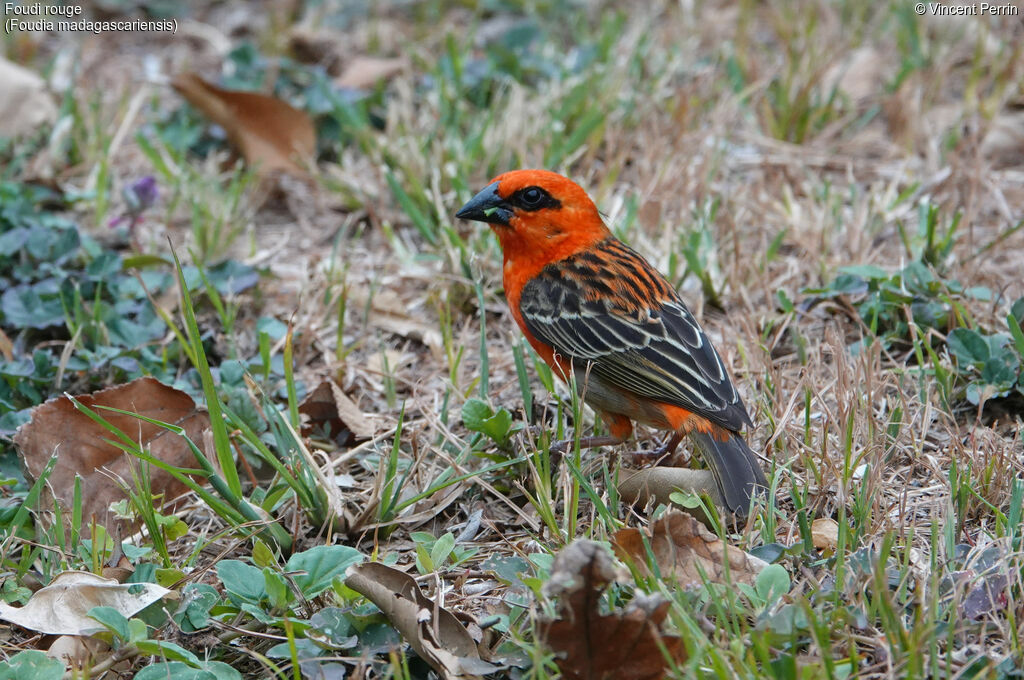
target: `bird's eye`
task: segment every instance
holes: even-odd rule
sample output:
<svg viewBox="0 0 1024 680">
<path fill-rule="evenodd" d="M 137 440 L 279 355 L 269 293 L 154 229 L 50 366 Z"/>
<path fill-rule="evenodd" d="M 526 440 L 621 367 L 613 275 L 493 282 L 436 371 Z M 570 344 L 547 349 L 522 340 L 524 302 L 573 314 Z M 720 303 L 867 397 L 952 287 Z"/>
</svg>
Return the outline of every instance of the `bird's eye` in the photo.
<svg viewBox="0 0 1024 680">
<path fill-rule="evenodd" d="M 543 200 L 544 196 L 544 192 L 537 187 L 529 187 L 522 192 L 521 197 L 524 204 L 531 207 L 539 206 Z"/>
</svg>

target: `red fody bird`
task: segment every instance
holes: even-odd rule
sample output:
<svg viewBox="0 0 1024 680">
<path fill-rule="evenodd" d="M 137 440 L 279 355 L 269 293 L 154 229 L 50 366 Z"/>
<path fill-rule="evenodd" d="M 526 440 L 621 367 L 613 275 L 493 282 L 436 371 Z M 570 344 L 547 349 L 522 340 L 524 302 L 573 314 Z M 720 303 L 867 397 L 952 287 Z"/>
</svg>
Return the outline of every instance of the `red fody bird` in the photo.
<svg viewBox="0 0 1024 680">
<path fill-rule="evenodd" d="M 724 503 L 730 512 L 745 514 L 754 495 L 768 486 L 757 459 L 738 432 L 752 423 L 717 351 L 671 285 L 641 256 L 611 234 L 593 202 L 579 185 L 556 173 L 540 170 L 518 170 L 499 175 L 457 212 L 457 217 L 489 223 L 503 247 L 503 282 L 511 312 L 531 346 L 563 381 L 573 374 L 582 397 L 603 418 L 611 435 L 581 438 L 583 448 L 621 443 L 631 435 L 634 421 L 673 432 L 655 456 L 671 454 L 687 434 L 694 440 L 715 478 Z M 564 450 L 567 441 L 554 446 Z"/>
</svg>

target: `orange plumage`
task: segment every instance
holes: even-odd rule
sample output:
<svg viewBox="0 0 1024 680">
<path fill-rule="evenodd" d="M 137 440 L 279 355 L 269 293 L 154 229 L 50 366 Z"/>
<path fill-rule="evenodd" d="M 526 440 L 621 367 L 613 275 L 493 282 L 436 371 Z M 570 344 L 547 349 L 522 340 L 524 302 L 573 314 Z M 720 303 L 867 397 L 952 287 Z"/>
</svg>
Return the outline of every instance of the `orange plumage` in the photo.
<svg viewBox="0 0 1024 680">
<path fill-rule="evenodd" d="M 674 433 L 657 453 L 670 454 L 685 435 L 691 435 L 714 474 L 726 506 L 733 512 L 745 513 L 754 494 L 768 484 L 755 456 L 737 432 L 752 422 L 717 352 L 671 285 L 645 259 L 613 236 L 590 198 L 576 183 L 555 173 L 541 170 L 520 170 L 499 175 L 460 210 L 456 216 L 489 223 L 504 250 L 503 278 L 507 300 L 516 322 L 535 351 L 565 382 L 574 374 L 583 399 L 597 411 L 609 427 L 610 436 L 584 438 L 584 447 L 618 443 L 631 436 L 634 421 Z"/>
</svg>

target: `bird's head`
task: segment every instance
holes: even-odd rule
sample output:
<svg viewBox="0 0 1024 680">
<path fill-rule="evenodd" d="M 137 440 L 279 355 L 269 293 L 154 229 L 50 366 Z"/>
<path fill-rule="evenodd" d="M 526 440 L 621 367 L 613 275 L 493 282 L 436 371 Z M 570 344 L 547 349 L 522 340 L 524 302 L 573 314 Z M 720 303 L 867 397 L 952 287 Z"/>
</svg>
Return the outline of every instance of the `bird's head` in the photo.
<svg viewBox="0 0 1024 680">
<path fill-rule="evenodd" d="M 488 223 L 497 235 L 507 258 L 518 253 L 541 257 L 546 254 L 566 256 L 607 237 L 609 233 L 594 204 L 581 187 L 571 180 L 556 173 L 544 170 L 516 170 L 499 175 L 459 210 L 455 217 Z"/>
</svg>

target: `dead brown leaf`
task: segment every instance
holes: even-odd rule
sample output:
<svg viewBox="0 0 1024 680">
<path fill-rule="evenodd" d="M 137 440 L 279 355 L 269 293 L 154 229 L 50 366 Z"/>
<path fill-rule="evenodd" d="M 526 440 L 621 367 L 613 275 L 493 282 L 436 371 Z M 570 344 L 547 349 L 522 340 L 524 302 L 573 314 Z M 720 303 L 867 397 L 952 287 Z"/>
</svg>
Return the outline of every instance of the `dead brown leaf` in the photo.
<svg viewBox="0 0 1024 680">
<path fill-rule="evenodd" d="M 5 333 L 0 328 L 0 353 L 6 361 L 10 361 L 13 357 L 13 343 Z"/>
<path fill-rule="evenodd" d="M 841 62 L 835 64 L 827 70 L 823 78 L 823 91 L 828 92 L 836 88 L 848 96 L 856 103 L 860 103 L 879 93 L 887 76 L 885 69 L 888 62 L 880 52 L 873 47 L 865 46 L 849 52 Z"/>
<path fill-rule="evenodd" d="M 96 620 L 89 617 L 90 610 L 98 606 L 112 607 L 124 616 L 129 617 L 164 597 L 177 597 L 176 593 L 153 583 L 124 584 L 84 571 L 70 570 L 58 574 L 51 583 L 33 594 L 23 607 L 15 607 L 0 601 L 0 618 L 30 630 L 56 635 L 89 635 L 104 628 Z"/>
<path fill-rule="evenodd" d="M 812 523 L 811 530 L 813 546 L 827 555 L 834 553 L 838 543 L 839 525 L 834 519 L 821 517 L 816 519 Z"/>
<path fill-rule="evenodd" d="M 276 98 L 253 92 L 226 90 L 212 85 L 194 73 L 182 73 L 173 78 L 172 86 L 188 101 L 225 130 L 229 140 L 240 152 L 248 164 L 256 168 L 263 176 L 278 170 L 305 175 L 307 167 L 314 162 L 316 142 L 314 123 L 307 114 Z"/>
<path fill-rule="evenodd" d="M 342 73 L 335 81 L 338 86 L 353 89 L 366 89 L 374 86 L 377 82 L 390 78 L 404 70 L 409 65 L 405 58 L 381 58 L 361 56 L 353 59 L 346 65 Z"/>
<path fill-rule="evenodd" d="M 327 431 L 335 442 L 342 446 L 348 445 L 350 440 L 361 440 L 371 438 L 375 431 L 373 424 L 351 399 L 345 394 L 333 379 L 325 379 L 303 400 L 298 409 L 301 415 L 305 416 L 301 434 L 306 437 L 318 430 Z"/>
<path fill-rule="evenodd" d="M 423 343 L 430 349 L 434 356 L 440 358 L 443 352 L 443 340 L 436 323 L 429 323 L 423 320 L 424 314 L 411 314 L 408 303 L 404 301 L 392 290 L 374 291 L 371 296 L 371 289 L 353 285 L 349 290 L 348 304 L 363 306 L 369 304 L 370 311 L 369 324 L 393 334 Z"/>
<path fill-rule="evenodd" d="M 376 604 L 419 656 L 429 663 L 445 680 L 457 680 L 475 678 L 500 669 L 481 658 L 480 651 L 467 630 L 453 614 L 422 594 L 414 579 L 405 573 L 378 563 L 364 563 L 348 568 L 345 584 L 365 596 Z"/>
<path fill-rule="evenodd" d="M 1024 110 L 1010 113 L 1002 113 L 996 116 L 992 121 L 981 145 L 981 154 L 988 159 L 998 168 L 1005 168 L 1024 164 Z"/>
<path fill-rule="evenodd" d="M 114 438 L 109 431 L 76 409 L 68 397 L 62 395 L 34 408 L 31 421 L 15 432 L 14 442 L 20 453 L 28 477 L 33 480 L 41 474 L 52 456 L 57 455 L 57 461 L 47 483 L 47 492 L 56 498 L 65 512 L 70 512 L 73 504 L 75 476 L 81 477 L 83 522 L 94 520 L 110 529 L 125 528 L 125 523 L 110 516 L 110 503 L 124 499 L 124 493 L 112 476 L 131 484 L 133 467 L 141 462 L 104 440 Z M 94 411 L 100 406 L 118 408 L 182 427 L 193 442 L 202 448 L 205 431 L 209 429 L 209 415 L 198 410 L 190 396 L 149 377 L 144 377 L 126 384 L 75 398 Z M 131 416 L 100 410 L 100 415 L 147 449 L 152 456 L 175 466 L 189 468 L 195 465 L 194 456 L 183 438 L 160 427 Z M 162 496 L 161 504 L 170 504 L 187 491 L 187 487 L 162 470 L 150 467 L 151 491 Z M 52 506 L 52 500 L 44 500 L 42 507 Z"/>
<path fill-rule="evenodd" d="M 708 470 L 696 470 L 687 468 L 657 466 L 638 470 L 624 470 L 617 487 L 619 493 L 622 498 L 634 503 L 645 503 L 651 499 L 664 504 L 671 504 L 670 495 L 677 491 L 699 494 L 707 494 L 718 507 L 723 505 L 713 473 Z"/>
<path fill-rule="evenodd" d="M 31 132 L 44 123 L 54 120 L 57 115 L 57 107 L 46 87 L 45 81 L 35 73 L 16 64 L 0 57 L 0 137 L 14 138 Z"/>
<path fill-rule="evenodd" d="M 564 677 L 571 680 L 654 680 L 664 677 L 669 667 L 667 656 L 677 663 L 685 659 L 685 650 L 679 637 L 662 634 L 659 627 L 667 615 L 669 603 L 656 596 L 637 596 L 622 613 L 601 614 L 598 609 L 601 593 L 615 577 L 615 571 L 608 551 L 595 541 L 577 540 L 561 551 L 555 559 L 550 580 L 544 587 L 545 594 L 560 599 L 560 618 L 540 624 L 540 635 L 557 655 L 556 662 Z"/>
<path fill-rule="evenodd" d="M 61 635 L 55 639 L 45 653 L 50 656 L 76 669 L 82 669 L 93 664 L 103 655 L 109 653 L 110 645 L 100 639 L 75 635 Z"/>
<path fill-rule="evenodd" d="M 295 59 L 301 63 L 308 64 L 317 64 L 321 66 L 331 75 L 337 75 L 341 58 L 338 36 L 325 32 L 313 30 L 302 26 L 296 26 L 291 29 L 288 39 L 288 47 Z"/>
<path fill-rule="evenodd" d="M 678 511 L 670 511 L 653 524 L 648 540 L 652 552 L 662 576 L 673 576 L 681 586 L 698 585 L 703 583 L 702 573 L 707 580 L 726 584 L 725 569 L 728 561 L 728 582 L 753 584 L 757 575 L 768 563 L 733 546 L 726 545 L 694 517 L 686 513 Z M 632 528 L 618 530 L 612 539 L 613 546 L 620 558 L 632 560 L 640 569 L 647 569 L 647 551 L 640 530 Z"/>
</svg>

